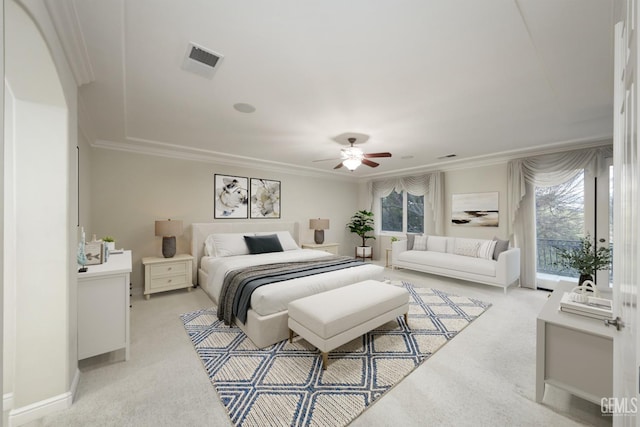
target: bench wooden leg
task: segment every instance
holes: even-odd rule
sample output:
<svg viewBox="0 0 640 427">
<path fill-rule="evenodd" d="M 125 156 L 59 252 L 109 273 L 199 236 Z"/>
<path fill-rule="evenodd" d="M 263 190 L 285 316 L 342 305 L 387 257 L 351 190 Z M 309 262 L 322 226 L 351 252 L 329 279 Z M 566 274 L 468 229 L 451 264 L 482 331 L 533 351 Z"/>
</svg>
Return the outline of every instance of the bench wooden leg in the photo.
<svg viewBox="0 0 640 427">
<path fill-rule="evenodd" d="M 322 360 L 323 370 L 325 370 L 327 369 L 328 361 L 328 353 L 326 352 L 322 352 Z"/>
<path fill-rule="evenodd" d="M 289 329 L 289 342 L 292 343 L 294 332 L 292 329 Z"/>
</svg>

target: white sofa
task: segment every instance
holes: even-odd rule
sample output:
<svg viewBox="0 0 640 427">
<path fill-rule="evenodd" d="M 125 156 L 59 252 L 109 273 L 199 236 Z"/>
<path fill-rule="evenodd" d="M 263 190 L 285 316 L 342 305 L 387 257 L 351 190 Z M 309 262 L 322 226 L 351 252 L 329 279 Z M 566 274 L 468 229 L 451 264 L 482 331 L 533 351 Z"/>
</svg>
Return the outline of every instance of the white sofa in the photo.
<svg viewBox="0 0 640 427">
<path fill-rule="evenodd" d="M 400 240 L 392 243 L 392 268 L 403 268 L 466 280 L 494 286 L 503 287 L 505 294 L 508 287 L 519 279 L 520 273 L 520 248 L 510 248 L 505 241 L 493 241 L 489 240 L 439 236 L 424 236 L 427 242 L 421 237 L 416 237 L 415 248 L 410 249 L 406 246 L 413 244 L 408 240 Z M 498 246 L 498 252 L 493 246 Z"/>
</svg>

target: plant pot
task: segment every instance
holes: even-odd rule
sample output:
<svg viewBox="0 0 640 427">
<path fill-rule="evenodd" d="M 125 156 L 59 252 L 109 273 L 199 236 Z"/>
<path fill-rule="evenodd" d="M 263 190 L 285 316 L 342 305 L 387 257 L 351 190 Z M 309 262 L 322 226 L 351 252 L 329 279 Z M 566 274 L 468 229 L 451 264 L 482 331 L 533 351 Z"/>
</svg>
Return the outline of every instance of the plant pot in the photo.
<svg viewBox="0 0 640 427">
<path fill-rule="evenodd" d="M 579 279 L 578 285 L 580 286 L 581 285 L 587 280 L 593 281 L 593 279 L 592 275 L 588 274 L 580 274 Z"/>
<path fill-rule="evenodd" d="M 115 242 L 105 242 L 105 244 L 106 248 L 110 251 L 114 251 L 115 249 Z"/>
<path fill-rule="evenodd" d="M 371 258 L 372 256 L 372 247 L 368 246 L 360 246 L 356 247 L 356 257 L 359 258 Z"/>
</svg>

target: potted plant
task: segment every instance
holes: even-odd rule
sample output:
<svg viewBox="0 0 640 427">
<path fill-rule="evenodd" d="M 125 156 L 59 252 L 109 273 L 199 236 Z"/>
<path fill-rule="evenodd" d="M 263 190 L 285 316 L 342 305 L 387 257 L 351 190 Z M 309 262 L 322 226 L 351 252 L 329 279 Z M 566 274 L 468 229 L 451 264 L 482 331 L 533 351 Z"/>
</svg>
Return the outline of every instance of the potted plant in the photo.
<svg viewBox="0 0 640 427">
<path fill-rule="evenodd" d="M 610 247 L 597 247 L 594 243 L 591 237 L 587 234 L 580 242 L 578 246 L 574 248 L 557 248 L 558 261 L 555 264 L 562 267 L 576 270 L 580 275 L 579 286 L 586 280 L 592 280 L 595 273 L 600 270 L 604 270 L 609 268 L 612 259 Z"/>
<path fill-rule="evenodd" d="M 109 251 L 114 251 L 115 249 L 115 241 L 113 237 L 109 236 L 106 236 L 102 238 L 102 241 L 106 243 L 106 246 Z"/>
<path fill-rule="evenodd" d="M 374 231 L 374 226 L 373 213 L 366 210 L 359 210 L 353 216 L 347 226 L 351 232 L 357 234 L 362 240 L 362 245 L 356 248 L 356 257 L 368 258 L 372 258 L 372 251 L 370 246 L 366 246 L 366 240 L 376 238 L 370 232 Z"/>
</svg>

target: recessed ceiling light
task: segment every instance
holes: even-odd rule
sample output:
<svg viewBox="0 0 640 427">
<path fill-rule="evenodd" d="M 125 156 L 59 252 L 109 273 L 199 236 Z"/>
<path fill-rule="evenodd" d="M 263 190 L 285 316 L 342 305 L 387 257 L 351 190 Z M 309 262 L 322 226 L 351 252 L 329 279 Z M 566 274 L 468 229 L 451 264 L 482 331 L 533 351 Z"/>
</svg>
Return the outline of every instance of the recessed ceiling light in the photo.
<svg viewBox="0 0 640 427">
<path fill-rule="evenodd" d="M 256 108 L 253 106 L 249 104 L 245 103 L 237 103 L 233 105 L 233 108 L 238 111 L 244 113 L 251 113 L 255 112 Z"/>
<path fill-rule="evenodd" d="M 411 159 L 415 156 L 411 155 L 405 155 L 407 156 L 402 156 L 401 159 Z"/>
</svg>

